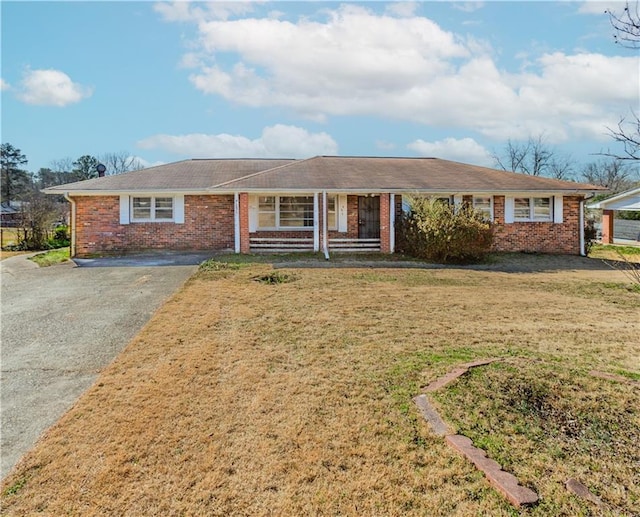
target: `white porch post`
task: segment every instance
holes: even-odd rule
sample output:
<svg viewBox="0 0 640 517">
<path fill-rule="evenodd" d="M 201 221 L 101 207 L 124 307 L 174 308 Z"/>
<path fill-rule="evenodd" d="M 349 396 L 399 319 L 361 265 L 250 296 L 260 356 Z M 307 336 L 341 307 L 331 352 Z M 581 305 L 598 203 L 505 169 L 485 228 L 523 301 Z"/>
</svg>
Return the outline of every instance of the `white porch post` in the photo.
<svg viewBox="0 0 640 517">
<path fill-rule="evenodd" d="M 318 252 L 320 248 L 319 243 L 319 236 L 320 232 L 319 223 L 319 195 L 317 191 L 314 195 L 314 252 Z"/>
<path fill-rule="evenodd" d="M 239 193 L 235 191 L 234 196 L 234 241 L 235 253 L 241 253 L 240 216 L 239 197 Z"/>
<path fill-rule="evenodd" d="M 395 245 L 395 194 L 391 193 L 390 196 L 390 208 L 389 206 L 390 211 L 389 224 L 390 225 L 389 232 L 389 249 L 390 253 L 394 253 Z"/>
<path fill-rule="evenodd" d="M 585 231 L 584 208 L 584 199 L 581 199 L 579 205 L 579 221 L 580 229 L 579 227 L 580 247 L 580 256 L 586 256 L 585 243 Z"/>
</svg>

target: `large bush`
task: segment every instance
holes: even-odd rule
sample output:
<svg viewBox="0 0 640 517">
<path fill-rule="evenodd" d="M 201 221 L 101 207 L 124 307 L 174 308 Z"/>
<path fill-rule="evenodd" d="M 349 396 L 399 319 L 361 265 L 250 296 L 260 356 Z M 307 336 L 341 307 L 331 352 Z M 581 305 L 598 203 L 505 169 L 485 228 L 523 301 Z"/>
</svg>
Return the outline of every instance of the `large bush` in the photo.
<svg viewBox="0 0 640 517">
<path fill-rule="evenodd" d="M 409 200 L 410 210 L 399 218 L 396 230 L 398 251 L 416 257 L 440 263 L 454 263 L 459 264 L 477 262 L 483 259 L 490 250 L 493 242 L 493 229 L 491 223 L 484 218 L 482 213 L 474 209 L 467 203 L 453 206 L 436 199 L 415 197 Z"/>
</svg>

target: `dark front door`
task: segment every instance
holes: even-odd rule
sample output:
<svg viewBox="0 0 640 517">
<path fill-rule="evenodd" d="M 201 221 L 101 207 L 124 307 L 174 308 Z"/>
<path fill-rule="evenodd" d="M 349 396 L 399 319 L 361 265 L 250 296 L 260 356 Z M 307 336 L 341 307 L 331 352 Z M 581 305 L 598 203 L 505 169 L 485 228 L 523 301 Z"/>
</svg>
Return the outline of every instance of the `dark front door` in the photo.
<svg viewBox="0 0 640 517">
<path fill-rule="evenodd" d="M 358 237 L 361 239 L 375 239 L 380 238 L 380 200 L 379 196 L 372 197 L 360 196 L 358 198 L 358 218 L 359 226 Z"/>
</svg>

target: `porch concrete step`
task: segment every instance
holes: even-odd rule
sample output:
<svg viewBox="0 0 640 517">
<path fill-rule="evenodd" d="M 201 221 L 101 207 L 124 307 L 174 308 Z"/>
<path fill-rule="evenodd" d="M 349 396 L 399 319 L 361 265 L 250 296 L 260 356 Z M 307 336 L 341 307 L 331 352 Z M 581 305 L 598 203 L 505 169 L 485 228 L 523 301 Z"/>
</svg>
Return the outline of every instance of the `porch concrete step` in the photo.
<svg viewBox="0 0 640 517">
<path fill-rule="evenodd" d="M 330 251 L 358 252 L 359 251 L 380 251 L 380 239 L 348 239 L 330 239 L 328 245 Z"/>
</svg>

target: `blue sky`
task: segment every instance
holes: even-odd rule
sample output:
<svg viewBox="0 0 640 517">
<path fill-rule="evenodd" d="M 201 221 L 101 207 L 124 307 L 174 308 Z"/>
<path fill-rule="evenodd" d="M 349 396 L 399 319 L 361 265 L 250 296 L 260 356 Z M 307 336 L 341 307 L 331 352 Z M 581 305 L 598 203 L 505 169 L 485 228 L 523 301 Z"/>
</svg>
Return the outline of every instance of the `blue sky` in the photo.
<svg viewBox="0 0 640 517">
<path fill-rule="evenodd" d="M 632 109 L 639 110 L 640 80 L 638 52 L 615 45 L 605 8 L 623 9 L 624 2 L 253 2 L 2 2 L 2 126 L 2 142 L 9 142 L 27 155 L 29 171 L 48 166 L 57 159 L 126 151 L 149 165 L 196 157 L 307 157 L 320 154 L 408 156 L 433 156 L 493 167 L 492 153 L 501 151 L 509 139 L 515 142 L 538 136 L 559 153 L 571 156 L 578 165 L 597 160 L 600 150 L 619 150 L 606 132 Z"/>
</svg>

